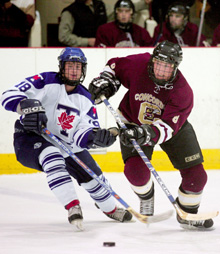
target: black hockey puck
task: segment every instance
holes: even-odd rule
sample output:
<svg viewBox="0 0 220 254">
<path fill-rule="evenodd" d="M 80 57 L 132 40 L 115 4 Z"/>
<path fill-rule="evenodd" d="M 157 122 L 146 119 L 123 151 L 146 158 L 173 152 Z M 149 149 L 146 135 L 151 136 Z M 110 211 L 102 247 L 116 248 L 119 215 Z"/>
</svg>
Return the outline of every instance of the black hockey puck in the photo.
<svg viewBox="0 0 220 254">
<path fill-rule="evenodd" d="M 115 246 L 115 242 L 103 242 L 103 246 L 106 247 L 114 247 Z"/>
<path fill-rule="evenodd" d="M 213 226 L 214 223 L 212 219 L 207 219 L 209 220 L 205 220 L 204 226 L 205 228 L 209 228 Z"/>
</svg>

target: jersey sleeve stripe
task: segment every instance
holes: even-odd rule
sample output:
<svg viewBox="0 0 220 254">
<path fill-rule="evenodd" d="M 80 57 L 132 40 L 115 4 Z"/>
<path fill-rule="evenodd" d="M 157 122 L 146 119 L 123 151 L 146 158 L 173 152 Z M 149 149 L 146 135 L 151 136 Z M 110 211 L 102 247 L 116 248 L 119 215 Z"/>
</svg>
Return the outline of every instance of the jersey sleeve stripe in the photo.
<svg viewBox="0 0 220 254">
<path fill-rule="evenodd" d="M 157 144 L 159 144 L 163 143 L 167 141 L 172 137 L 173 129 L 167 124 L 161 120 L 158 120 L 152 124 L 159 130 L 160 134 L 160 136 L 157 142 Z"/>
<path fill-rule="evenodd" d="M 11 96 L 6 98 L 2 101 L 2 106 L 7 110 L 11 111 L 16 112 L 17 106 L 21 100 L 26 99 L 24 98 L 28 98 L 26 96 L 22 95 L 13 95 L 15 96 Z"/>
<path fill-rule="evenodd" d="M 84 132 L 81 131 L 83 130 L 78 130 L 74 135 L 74 139 L 77 146 L 82 148 L 86 148 L 88 137 L 89 132 L 93 129 L 91 128 L 84 130 Z"/>
</svg>

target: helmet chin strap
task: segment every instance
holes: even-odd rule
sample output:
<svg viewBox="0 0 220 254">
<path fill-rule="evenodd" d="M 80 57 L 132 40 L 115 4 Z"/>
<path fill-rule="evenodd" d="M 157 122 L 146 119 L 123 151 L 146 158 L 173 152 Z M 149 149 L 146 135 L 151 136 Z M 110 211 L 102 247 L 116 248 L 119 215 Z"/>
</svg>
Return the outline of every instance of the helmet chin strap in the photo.
<svg viewBox="0 0 220 254">
<path fill-rule="evenodd" d="M 132 26 L 132 22 L 131 21 L 126 23 L 119 22 L 117 19 L 116 22 L 119 28 L 126 32 L 128 32 L 131 28 Z"/>
<path fill-rule="evenodd" d="M 62 79 L 65 85 L 74 86 L 78 86 L 76 85 L 80 84 L 80 80 L 74 81 L 70 80 L 65 77 L 62 78 Z"/>
<path fill-rule="evenodd" d="M 179 35 L 184 31 L 184 27 L 182 25 L 180 28 L 176 28 L 176 29 L 171 28 L 174 33 L 175 34 Z"/>
</svg>

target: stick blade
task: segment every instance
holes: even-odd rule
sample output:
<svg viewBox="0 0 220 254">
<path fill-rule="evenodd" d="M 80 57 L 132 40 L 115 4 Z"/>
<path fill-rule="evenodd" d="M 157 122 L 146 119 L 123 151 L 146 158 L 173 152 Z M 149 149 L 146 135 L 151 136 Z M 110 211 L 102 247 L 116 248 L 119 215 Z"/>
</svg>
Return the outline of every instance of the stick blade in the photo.
<svg viewBox="0 0 220 254">
<path fill-rule="evenodd" d="M 166 220 L 170 218 L 173 214 L 173 210 L 168 210 L 170 211 L 167 211 L 163 213 L 157 214 L 153 216 L 148 216 L 149 220 L 148 218 L 148 223 L 154 223 Z"/>
<path fill-rule="evenodd" d="M 195 221 L 200 220 L 206 220 L 211 219 L 218 216 L 219 212 L 220 211 L 216 211 L 204 213 L 193 214 L 187 213 L 183 211 L 179 212 L 177 211 L 178 214 L 182 219 L 187 220 Z"/>
<path fill-rule="evenodd" d="M 166 212 L 152 216 L 149 216 L 143 215 L 137 212 L 130 207 L 126 209 L 128 210 L 141 222 L 146 224 L 159 222 L 162 221 L 169 219 L 173 214 L 173 210 L 170 210 Z"/>
</svg>

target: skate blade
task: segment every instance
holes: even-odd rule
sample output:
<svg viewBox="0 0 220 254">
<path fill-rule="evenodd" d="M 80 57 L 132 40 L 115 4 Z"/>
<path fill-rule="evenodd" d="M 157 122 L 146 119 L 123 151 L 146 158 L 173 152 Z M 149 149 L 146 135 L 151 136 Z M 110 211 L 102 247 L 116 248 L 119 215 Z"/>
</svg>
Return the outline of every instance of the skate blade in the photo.
<svg viewBox="0 0 220 254">
<path fill-rule="evenodd" d="M 71 224 L 75 226 L 76 226 L 77 229 L 81 231 L 84 231 L 83 222 L 83 220 L 81 219 L 76 219 L 72 221 Z"/>
<path fill-rule="evenodd" d="M 185 230 L 188 231 L 211 231 L 215 230 L 215 227 L 206 228 L 202 227 L 197 227 L 190 225 L 184 224 L 180 224 L 180 227 Z"/>
</svg>

